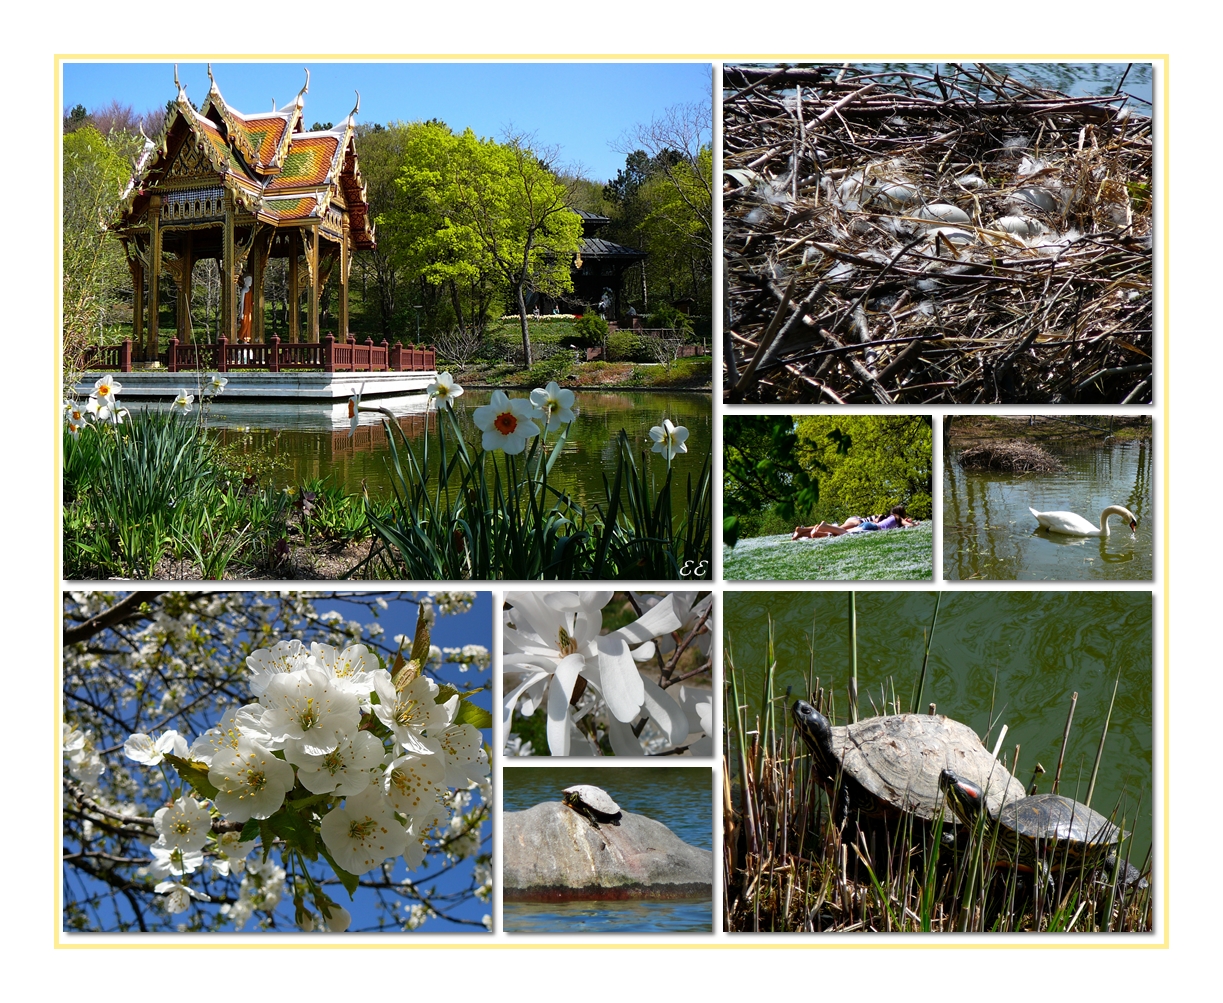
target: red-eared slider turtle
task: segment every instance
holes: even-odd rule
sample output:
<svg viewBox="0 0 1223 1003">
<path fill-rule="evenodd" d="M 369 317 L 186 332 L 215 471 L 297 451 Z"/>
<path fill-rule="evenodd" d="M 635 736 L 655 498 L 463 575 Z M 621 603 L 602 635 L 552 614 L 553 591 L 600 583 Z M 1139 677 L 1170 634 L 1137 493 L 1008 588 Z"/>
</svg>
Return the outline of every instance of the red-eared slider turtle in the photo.
<svg viewBox="0 0 1223 1003">
<path fill-rule="evenodd" d="M 996 811 L 1004 799 L 1017 800 L 1025 795 L 1023 786 L 989 754 L 972 728 L 943 716 L 910 714 L 876 717 L 845 726 L 834 726 L 811 705 L 799 699 L 791 710 L 799 731 L 813 755 L 817 776 L 834 800 L 836 821 L 842 823 L 852 816 L 891 820 L 909 812 L 929 822 L 941 817 L 949 824 L 957 820 L 945 808 L 939 785 L 940 771 L 950 768 L 987 786 L 989 803 Z"/>
<path fill-rule="evenodd" d="M 609 822 L 617 825 L 623 811 L 618 804 L 601 788 L 591 785 L 582 784 L 573 786 L 564 790 L 562 800 L 564 804 L 590 820 L 597 827 L 599 822 Z"/>
<path fill-rule="evenodd" d="M 1114 849 L 1120 840 L 1129 837 L 1117 825 L 1088 806 L 1056 794 L 1038 794 L 1007 802 L 999 809 L 988 806 L 986 845 L 994 847 L 993 854 L 997 865 L 1012 866 L 1025 871 L 1044 871 L 1091 857 L 1116 870 L 1118 863 Z M 985 808 L 981 787 L 956 771 L 944 769 L 940 776 L 940 785 L 946 792 L 948 802 L 964 824 L 975 825 Z M 1137 870 L 1124 861 L 1120 867 L 1122 883 L 1146 885 Z M 1043 862 L 1039 858 L 1046 852 L 1050 859 Z"/>
</svg>

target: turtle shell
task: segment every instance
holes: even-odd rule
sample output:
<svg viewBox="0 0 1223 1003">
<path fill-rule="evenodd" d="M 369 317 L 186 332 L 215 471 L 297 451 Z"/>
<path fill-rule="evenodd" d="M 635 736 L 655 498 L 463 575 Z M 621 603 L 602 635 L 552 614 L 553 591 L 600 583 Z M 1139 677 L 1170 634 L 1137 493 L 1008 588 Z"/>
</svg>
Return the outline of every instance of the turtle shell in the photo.
<svg viewBox="0 0 1223 1003">
<path fill-rule="evenodd" d="M 601 788 L 591 785 L 575 785 L 563 791 L 565 803 L 578 802 L 599 813 L 607 815 L 614 815 L 620 813 L 621 809 L 615 801 Z"/>
<path fill-rule="evenodd" d="M 908 811 L 932 822 L 941 816 L 947 825 L 958 821 L 946 804 L 939 786 L 939 773 L 947 767 L 985 789 L 991 814 L 996 814 L 1004 803 L 1024 798 L 1026 792 L 1021 783 L 990 755 L 975 732 L 966 725 L 941 715 L 904 714 L 871 718 L 846 726 L 831 726 L 832 749 L 843 773 L 857 783 L 871 798 L 851 797 L 854 810 L 870 815 L 885 815 Z"/>
<path fill-rule="evenodd" d="M 996 816 L 999 825 L 1012 831 L 1019 837 L 1035 840 L 1056 840 L 1071 847 L 1104 847 L 1116 843 L 1121 835 L 1120 829 L 1107 818 L 1085 805 L 1056 794 L 1040 794 L 1006 804 Z"/>
</svg>

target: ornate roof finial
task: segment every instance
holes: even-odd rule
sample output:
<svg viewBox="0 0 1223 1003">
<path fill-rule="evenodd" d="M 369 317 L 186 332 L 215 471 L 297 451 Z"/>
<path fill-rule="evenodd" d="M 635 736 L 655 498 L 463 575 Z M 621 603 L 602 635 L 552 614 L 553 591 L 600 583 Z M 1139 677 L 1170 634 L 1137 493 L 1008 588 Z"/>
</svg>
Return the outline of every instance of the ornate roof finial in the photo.
<svg viewBox="0 0 1223 1003">
<path fill-rule="evenodd" d="M 183 88 L 179 80 L 178 67 L 177 62 L 174 66 L 174 81 L 176 88 L 180 95 L 183 93 Z"/>
<path fill-rule="evenodd" d="M 305 82 L 297 97 L 297 104 L 300 105 L 304 103 L 302 99 L 308 92 L 310 77 L 310 72 L 308 68 L 305 68 L 306 77 Z"/>
<path fill-rule="evenodd" d="M 360 106 L 360 96 L 359 91 L 355 91 L 356 95 L 356 103 L 349 116 L 350 121 L 358 114 Z"/>
<path fill-rule="evenodd" d="M 210 61 L 207 65 L 207 73 L 210 80 L 211 85 L 211 89 L 219 90 L 216 83 L 211 67 Z"/>
</svg>

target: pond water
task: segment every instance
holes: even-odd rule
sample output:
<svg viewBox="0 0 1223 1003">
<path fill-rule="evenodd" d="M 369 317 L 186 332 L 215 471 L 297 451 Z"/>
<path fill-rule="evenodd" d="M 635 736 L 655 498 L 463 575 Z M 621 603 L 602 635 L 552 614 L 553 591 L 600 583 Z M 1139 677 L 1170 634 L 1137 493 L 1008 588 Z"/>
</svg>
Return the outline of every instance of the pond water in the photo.
<svg viewBox="0 0 1223 1003">
<path fill-rule="evenodd" d="M 1118 441 L 1101 446 L 1082 443 L 1042 444 L 1067 467 L 1064 472 L 1044 474 L 1011 474 L 988 471 L 967 471 L 958 465 L 959 450 L 950 451 L 944 462 L 943 571 L 946 580 L 985 579 L 1066 581 L 1152 580 L 1156 523 L 1151 505 L 1153 459 L 1150 439 Z M 1096 525 L 1104 507 L 1120 504 L 1129 509 L 1139 521 L 1137 531 L 1132 533 L 1123 518 L 1111 518 L 1109 537 L 1069 537 L 1039 529 L 1028 507 L 1041 511 L 1068 511 L 1080 514 Z"/>
<path fill-rule="evenodd" d="M 221 442 L 250 454 L 279 486 L 295 485 L 309 479 L 332 476 L 347 492 L 359 492 L 364 481 L 373 495 L 387 496 L 392 488 L 387 468 L 388 447 L 384 427 L 377 413 L 364 413 L 355 434 L 349 438 L 346 404 L 214 404 L 208 424 L 217 429 Z M 574 409 L 578 416 L 549 481 L 572 492 L 583 505 L 606 502 L 602 474 L 615 472 L 617 434 L 623 428 L 638 449 L 645 448 L 660 482 L 665 475 L 665 460 L 649 451 L 649 429 L 666 418 L 689 429 L 688 452 L 675 457 L 676 509 L 685 504 L 685 490 L 688 474 L 697 479 L 712 442 L 712 407 L 710 393 L 619 391 L 615 392 L 579 392 Z M 426 397 L 416 396 L 367 402 L 391 410 L 419 454 L 428 425 L 432 466 L 436 470 L 437 412 L 426 414 Z M 476 407 L 488 403 L 492 390 L 467 390 L 459 400 L 457 409 L 466 440 L 478 445 L 481 434 L 471 418 Z M 527 391 L 511 391 L 510 397 L 526 396 Z"/>
<path fill-rule="evenodd" d="M 547 801 L 559 801 L 564 788 L 577 784 L 592 784 L 606 789 L 623 810 L 647 816 L 669 827 L 678 837 L 693 846 L 713 851 L 713 777 L 709 767 L 603 767 L 575 764 L 571 767 L 505 767 L 504 772 L 504 811 L 522 811 Z M 511 933 L 672 933 L 712 931 L 712 898 L 674 900 L 604 901 L 553 903 L 504 902 L 504 929 Z"/>
<path fill-rule="evenodd" d="M 936 703 L 937 711 L 971 726 L 991 749 L 1003 724 L 1009 727 L 1000 754 L 1010 766 L 1017 744 L 1020 748 L 1017 778 L 1028 787 L 1038 761 L 1047 771 L 1039 780 L 1040 793 L 1050 791 L 1073 693 L 1078 695 L 1059 793 L 1084 800 L 1115 682 L 1118 686 L 1091 807 L 1106 815 L 1116 812 L 1134 834 L 1130 861 L 1141 864 L 1152 842 L 1152 594 L 1144 591 L 942 593 L 920 708 Z M 774 679 L 778 731 L 793 732 L 788 710 L 794 699 L 809 696 L 809 678 L 834 694 L 836 724 L 845 724 L 848 675 L 848 592 L 727 592 L 724 599 L 727 672 L 732 661 L 752 728 L 764 700 L 769 624 L 772 620 L 777 667 Z M 910 711 L 937 596 L 928 592 L 857 592 L 859 718 L 882 711 L 884 686 L 894 690 L 902 710 Z"/>
<path fill-rule="evenodd" d="M 1055 89 L 1071 96 L 1113 95 L 1120 85 L 1123 92 L 1139 99 L 1135 107 L 1136 112 L 1149 115 L 1153 89 L 1153 69 L 1151 63 L 1049 62 L 990 62 L 992 68 L 1028 83 Z M 955 70 L 947 63 L 885 63 L 871 64 L 880 68 L 931 71 L 937 66 L 941 76 L 951 76 Z"/>
</svg>

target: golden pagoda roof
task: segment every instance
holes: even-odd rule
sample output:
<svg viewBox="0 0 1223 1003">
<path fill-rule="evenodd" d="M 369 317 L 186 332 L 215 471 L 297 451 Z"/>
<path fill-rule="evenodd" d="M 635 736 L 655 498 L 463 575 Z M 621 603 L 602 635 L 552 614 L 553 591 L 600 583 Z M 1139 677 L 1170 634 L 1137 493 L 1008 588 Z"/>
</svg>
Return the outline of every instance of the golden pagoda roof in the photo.
<svg viewBox="0 0 1223 1003">
<path fill-rule="evenodd" d="M 324 218 L 337 195 L 348 213 L 350 233 L 356 248 L 375 247 L 365 185 L 359 171 L 354 138 L 357 107 L 337 127 L 323 131 L 303 132 L 301 121 L 309 79 L 294 100 L 282 108 L 255 114 L 244 114 L 226 104 L 209 66 L 210 90 L 200 110 L 194 109 L 181 85 L 157 137 L 146 141 L 126 193 L 122 226 L 136 225 L 145 214 L 150 194 L 206 182 L 208 176 L 232 193 L 239 206 L 272 225 Z"/>
</svg>

